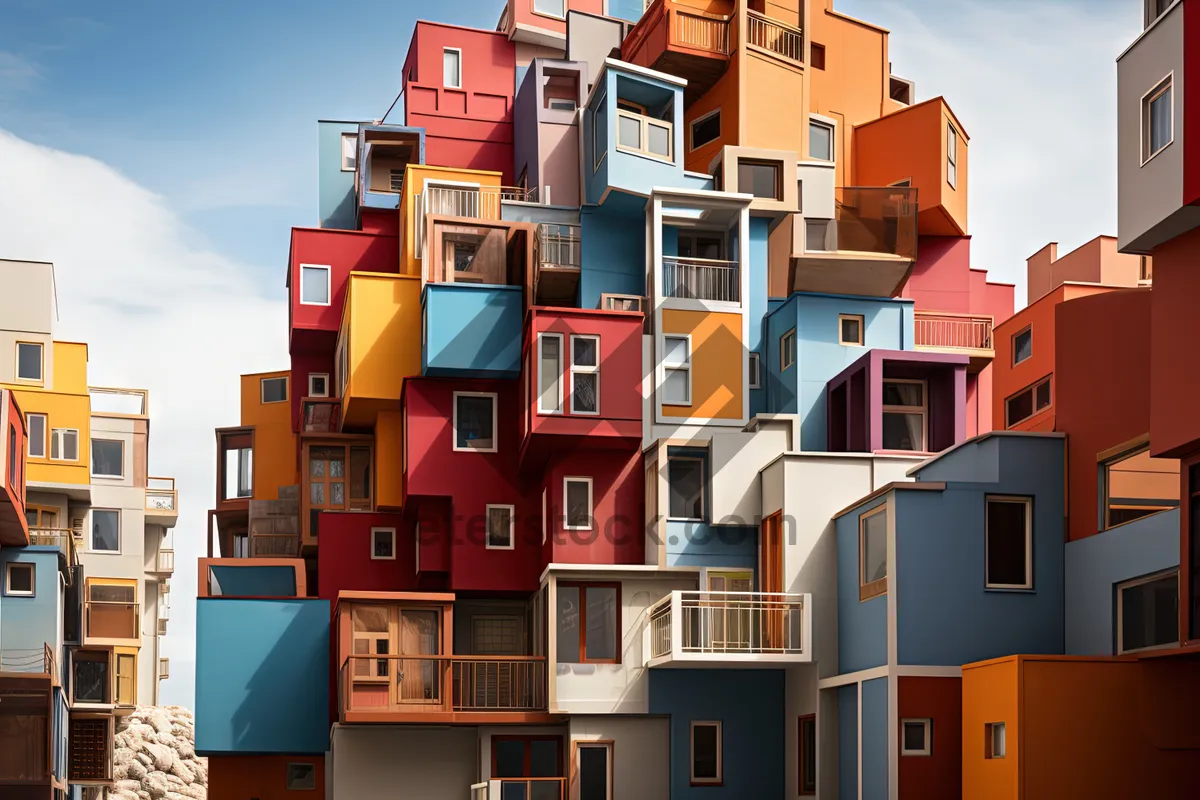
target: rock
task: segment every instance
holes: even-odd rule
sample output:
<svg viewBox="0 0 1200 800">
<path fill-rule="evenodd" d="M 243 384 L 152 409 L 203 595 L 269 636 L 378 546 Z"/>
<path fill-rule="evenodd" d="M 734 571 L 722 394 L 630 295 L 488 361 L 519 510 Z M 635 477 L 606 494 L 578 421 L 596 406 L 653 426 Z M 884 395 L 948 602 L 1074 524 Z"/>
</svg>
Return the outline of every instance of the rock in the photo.
<svg viewBox="0 0 1200 800">
<path fill-rule="evenodd" d="M 176 706 L 163 707 L 139 707 L 131 714 L 121 719 L 114 740 L 114 784 L 110 792 L 110 800 L 206 800 L 207 761 L 196 756 L 194 744 L 194 721 L 190 710 Z"/>
</svg>

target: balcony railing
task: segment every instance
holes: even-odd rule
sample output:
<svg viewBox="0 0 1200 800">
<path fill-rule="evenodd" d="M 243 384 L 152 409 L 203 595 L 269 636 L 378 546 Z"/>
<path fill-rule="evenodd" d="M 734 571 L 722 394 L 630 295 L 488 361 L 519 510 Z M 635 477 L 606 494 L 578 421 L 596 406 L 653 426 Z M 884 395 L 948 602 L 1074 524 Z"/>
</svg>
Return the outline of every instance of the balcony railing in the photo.
<svg viewBox="0 0 1200 800">
<path fill-rule="evenodd" d="M 566 800 L 566 779 L 559 777 L 548 777 L 546 778 L 512 778 L 496 779 L 471 785 L 471 800 Z"/>
<path fill-rule="evenodd" d="M 535 712 L 547 710 L 545 658 L 521 656 L 372 655 L 368 656 L 348 656 L 342 666 L 339 677 L 342 710 L 353 712 Z"/>
<path fill-rule="evenodd" d="M 559 267 L 580 268 L 582 263 L 580 230 L 578 226 L 543 223 L 538 226 L 539 265 L 550 267 Z"/>
<path fill-rule="evenodd" d="M 661 658 L 679 654 L 718 655 L 774 655 L 795 656 L 804 655 L 804 594 L 674 591 L 650 608 L 650 658 Z"/>
<path fill-rule="evenodd" d="M 340 398 L 320 398 L 304 397 L 301 402 L 301 432 L 306 433 L 337 433 L 340 429 L 341 403 Z"/>
<path fill-rule="evenodd" d="M 173 549 L 160 549 L 157 554 L 156 563 L 156 573 L 163 575 L 171 575 L 174 571 L 174 554 Z"/>
<path fill-rule="evenodd" d="M 785 24 L 754 11 L 748 10 L 747 40 L 750 45 L 767 50 L 783 58 L 796 63 L 803 63 L 803 38 L 801 29 Z"/>
<path fill-rule="evenodd" d="M 48 644 L 44 644 L 42 648 L 17 648 L 0 650 L 0 672 L 7 672 L 37 674 L 45 674 L 51 676 L 52 680 L 57 681 L 59 677 L 53 648 Z"/>
<path fill-rule="evenodd" d="M 727 56 L 730 52 L 729 41 L 729 18 L 711 16 L 673 4 L 671 8 L 673 43 L 681 46 Z"/>
<path fill-rule="evenodd" d="M 146 511 L 177 512 L 177 494 L 174 478 L 147 477 L 146 500 Z"/>
<path fill-rule="evenodd" d="M 98 640 L 140 641 L 140 603 L 85 600 L 84 605 L 85 625 L 85 644 L 91 644 Z"/>
<path fill-rule="evenodd" d="M 737 262 L 729 261 L 663 256 L 663 297 L 730 302 L 740 302 L 740 270 Z"/>
<path fill-rule="evenodd" d="M 915 344 L 919 347 L 971 350 L 990 350 L 994 348 L 993 339 L 993 329 L 994 321 L 991 316 L 924 312 L 916 311 L 915 316 Z"/>
<path fill-rule="evenodd" d="M 30 529 L 30 545 L 58 547 L 65 557 L 69 568 L 73 568 L 78 565 L 78 553 L 74 533 L 69 529 L 35 527 Z"/>
<path fill-rule="evenodd" d="M 425 258 L 426 220 L 427 215 L 441 215 L 455 217 L 499 220 L 501 216 L 501 205 L 504 200 L 529 202 L 532 194 L 536 201 L 537 191 L 518 187 L 496 187 L 492 186 L 470 187 L 451 187 L 426 184 L 422 193 L 415 195 L 414 234 L 415 251 Z"/>
<path fill-rule="evenodd" d="M 917 249 L 917 189 L 905 187 L 843 187 L 835 191 L 835 220 L 806 219 L 805 252 L 848 252 L 879 253 L 915 260 Z"/>
</svg>

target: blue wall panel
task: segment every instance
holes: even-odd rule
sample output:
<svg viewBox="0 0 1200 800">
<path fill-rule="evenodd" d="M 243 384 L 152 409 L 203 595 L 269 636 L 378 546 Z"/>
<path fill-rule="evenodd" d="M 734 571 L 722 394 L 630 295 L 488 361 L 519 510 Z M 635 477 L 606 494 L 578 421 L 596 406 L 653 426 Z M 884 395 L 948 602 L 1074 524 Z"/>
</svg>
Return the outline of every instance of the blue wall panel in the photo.
<svg viewBox="0 0 1200 800">
<path fill-rule="evenodd" d="M 318 218 L 320 227 L 351 230 L 356 228 L 356 215 L 354 195 L 354 172 L 341 170 L 342 158 L 341 133 L 356 133 L 359 124 L 352 122 L 323 121 L 318 123 Z"/>
<path fill-rule="evenodd" d="M 837 688 L 838 710 L 837 730 L 838 746 L 838 797 L 854 800 L 858 797 L 858 733 L 859 727 L 858 684 L 852 684 Z"/>
<path fill-rule="evenodd" d="M 859 601 L 859 519 L 863 513 L 873 510 L 886 502 L 886 497 L 837 519 L 838 643 L 839 673 L 844 674 L 887 664 L 887 594 L 881 595 L 865 601 Z"/>
<path fill-rule="evenodd" d="M 645 222 L 643 214 L 644 203 L 628 203 L 628 209 L 618 209 L 616 201 L 611 201 L 601 208 L 583 208 L 580 213 L 583 264 L 580 283 L 580 308 L 599 308 L 601 293 L 614 293 L 646 296 L 645 277 Z"/>
<path fill-rule="evenodd" d="M 506 286 L 431 283 L 426 285 L 423 298 L 423 321 L 425 340 L 422 350 L 423 375 L 502 378 L 517 377 L 520 368 L 522 309 L 522 287 Z"/>
<path fill-rule="evenodd" d="M 6 595 L 0 601 L 0 649 L 5 650 L 6 662 L 21 665 L 20 671 L 41 671 L 43 650 L 46 643 L 54 647 L 59 643 L 62 623 L 63 602 L 59 579 L 59 551 L 57 547 L 45 546 L 31 546 L 22 548 L 0 548 L 0 589 L 4 586 L 8 562 L 27 563 L 34 565 L 34 596 Z M 56 652 L 56 658 L 61 659 L 61 654 Z"/>
<path fill-rule="evenodd" d="M 668 566 L 681 566 L 732 567 L 756 570 L 758 551 L 758 530 L 752 526 L 714 526 L 704 522 L 668 521 L 666 525 L 667 546 L 666 555 Z"/>
<path fill-rule="evenodd" d="M 888 689 L 886 677 L 863 681 L 861 718 L 862 732 L 862 800 L 887 800 L 889 789 L 889 754 Z"/>
</svg>

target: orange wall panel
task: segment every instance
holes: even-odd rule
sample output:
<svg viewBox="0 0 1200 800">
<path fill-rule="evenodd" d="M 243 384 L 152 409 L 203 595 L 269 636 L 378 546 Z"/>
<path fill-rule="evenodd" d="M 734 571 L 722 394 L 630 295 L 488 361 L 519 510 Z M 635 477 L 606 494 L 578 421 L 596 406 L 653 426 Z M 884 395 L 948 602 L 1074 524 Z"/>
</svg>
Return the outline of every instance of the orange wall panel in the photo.
<svg viewBox="0 0 1200 800">
<path fill-rule="evenodd" d="M 277 499 L 279 487 L 294 485 L 298 482 L 296 437 L 292 430 L 290 393 L 297 388 L 292 384 L 289 370 L 275 372 L 259 373 L 241 376 L 241 425 L 254 427 L 253 480 L 252 494 L 255 499 Z M 262 404 L 261 399 L 261 380 L 274 377 L 288 377 L 288 396 L 285 402 Z"/>
<path fill-rule="evenodd" d="M 962 797 L 972 800 L 1016 800 L 1019 796 L 1018 783 L 1021 737 L 1020 724 L 1018 656 L 964 666 L 962 672 Z M 1004 721 L 1006 728 L 1006 758 L 986 759 L 986 724 Z"/>
<path fill-rule="evenodd" d="M 685 169 L 708 174 L 711 163 L 725 145 L 739 145 L 739 90 L 740 58 L 735 57 L 730 59 L 726 72 L 708 91 L 684 111 L 685 122 L 684 145 L 686 154 Z M 718 108 L 721 110 L 721 138 L 690 151 L 691 122 Z"/>
<path fill-rule="evenodd" d="M 668 309 L 662 312 L 662 329 L 664 333 L 691 334 L 692 406 L 662 406 L 662 413 L 666 417 L 720 419 L 738 419 L 742 417 L 745 376 L 740 366 L 744 363 L 745 351 L 742 339 L 742 318 L 740 314 Z"/>
<path fill-rule="evenodd" d="M 804 94 L 804 76 L 801 69 L 787 65 L 780 60 L 752 51 L 747 51 L 740 60 L 745 76 L 742 132 L 738 144 L 742 146 L 790 151 L 798 153 L 802 152 L 803 134 L 807 126 L 807 110 Z"/>
<path fill-rule="evenodd" d="M 208 760 L 208 800 L 247 800 L 252 797 L 261 800 L 323 800 L 325 787 L 324 756 L 265 756 L 211 756 Z M 287 767 L 288 763 L 303 763 L 316 765 L 315 789 L 290 791 L 286 790 Z"/>
</svg>

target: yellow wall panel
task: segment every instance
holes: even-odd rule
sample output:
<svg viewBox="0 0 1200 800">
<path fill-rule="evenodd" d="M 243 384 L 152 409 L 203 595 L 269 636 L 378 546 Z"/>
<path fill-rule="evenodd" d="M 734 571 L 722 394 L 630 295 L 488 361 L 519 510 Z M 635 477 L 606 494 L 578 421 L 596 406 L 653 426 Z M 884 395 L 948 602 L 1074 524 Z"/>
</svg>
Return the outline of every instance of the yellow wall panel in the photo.
<svg viewBox="0 0 1200 800">
<path fill-rule="evenodd" d="M 423 193 L 425 182 L 429 180 L 456 183 L 475 184 L 481 187 L 501 187 L 502 174 L 497 172 L 411 164 L 405 169 L 404 190 L 400 206 L 402 233 L 401 273 L 420 277 L 421 269 L 420 251 L 415 247 L 415 224 L 421 200 L 418 196 Z M 500 219 L 500 205 L 498 192 L 485 193 L 481 196 L 478 210 L 479 216 L 492 219 Z"/>
<path fill-rule="evenodd" d="M 241 375 L 241 425 L 254 427 L 253 483 L 252 494 L 255 499 L 277 499 L 279 487 L 297 484 L 297 446 L 291 423 L 293 383 L 288 370 L 274 372 Z M 288 402 L 262 404 L 261 381 L 266 378 L 288 377 Z"/>
<path fill-rule="evenodd" d="M 403 434 L 402 415 L 399 410 L 380 411 L 376 420 L 375 433 L 376 484 L 375 491 L 377 508 L 400 508 L 403 503 Z"/>
<path fill-rule="evenodd" d="M 349 347 L 348 351 L 349 379 L 344 402 L 345 424 L 360 425 L 371 423 L 379 406 L 398 405 L 404 379 L 421 373 L 421 333 L 420 280 L 415 277 L 369 273 L 351 273 L 348 293 Z"/>
<path fill-rule="evenodd" d="M 692 406 L 662 406 L 662 414 L 668 417 L 718 419 L 738 419 L 742 417 L 746 377 L 744 373 L 745 349 L 742 339 L 742 318 L 740 314 L 670 309 L 664 309 L 662 313 L 662 333 L 667 334 L 691 334 Z"/>
<path fill-rule="evenodd" d="M 84 394 L 67 394 L 34 390 L 14 390 L 14 394 L 23 412 L 47 415 L 47 440 L 44 458 L 28 458 L 28 480 L 32 482 L 83 485 L 90 484 L 90 399 L 84 386 Z M 78 458 L 74 461 L 53 460 L 49 457 L 51 452 L 51 433 L 52 429 L 73 429 L 78 431 Z"/>
</svg>

